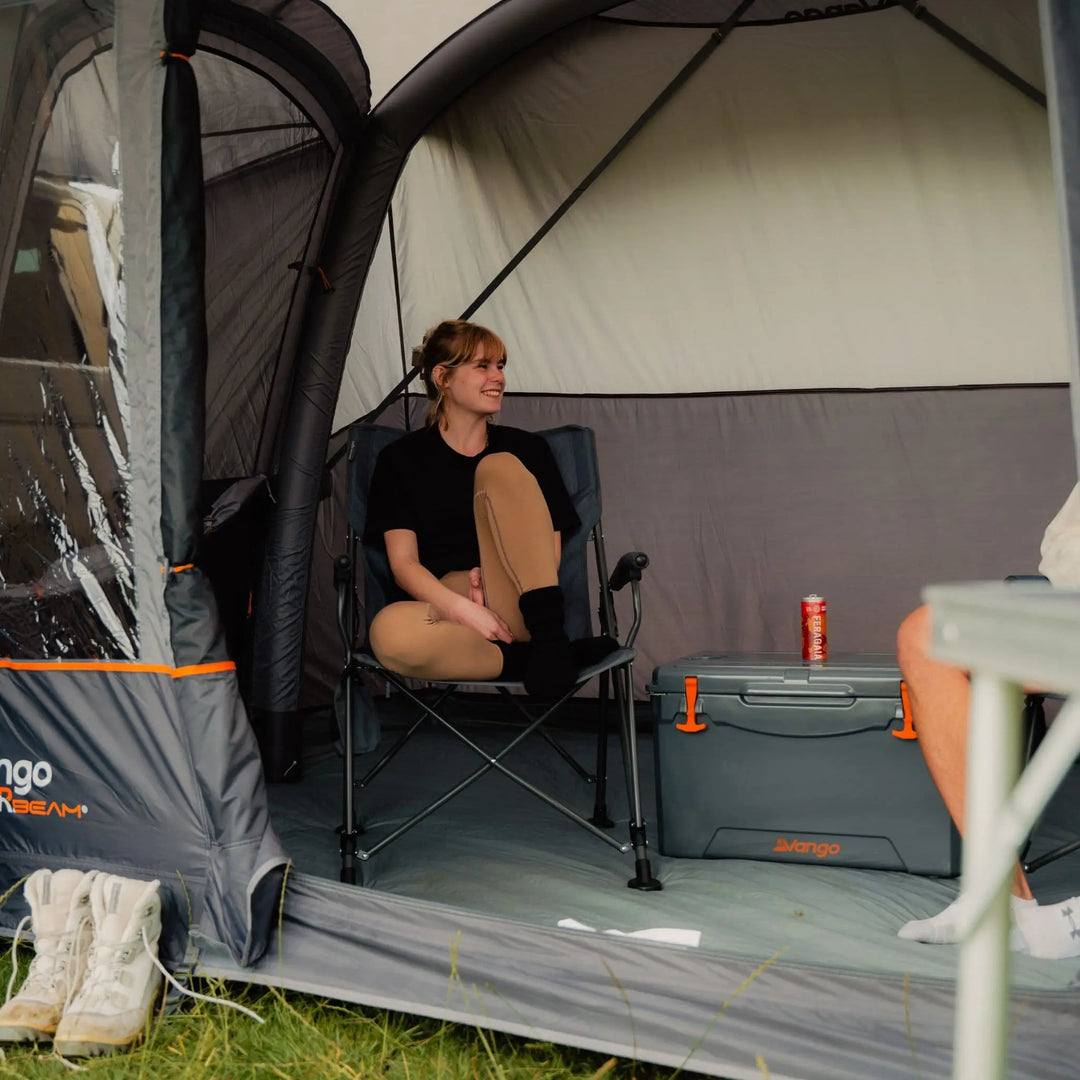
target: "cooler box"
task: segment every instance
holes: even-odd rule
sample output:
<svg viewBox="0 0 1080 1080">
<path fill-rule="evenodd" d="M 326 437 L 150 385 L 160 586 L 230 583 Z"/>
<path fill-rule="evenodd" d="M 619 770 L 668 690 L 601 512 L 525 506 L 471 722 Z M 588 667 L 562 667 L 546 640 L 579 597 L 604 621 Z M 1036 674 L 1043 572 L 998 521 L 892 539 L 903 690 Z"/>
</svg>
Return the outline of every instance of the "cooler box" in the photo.
<svg viewBox="0 0 1080 1080">
<path fill-rule="evenodd" d="M 840 654 L 821 664 L 803 662 L 798 655 L 726 653 L 689 656 L 656 669 L 650 686 L 655 724 L 659 851 L 667 856 L 756 859 L 898 870 L 916 874 L 954 876 L 959 872 L 959 838 L 927 770 L 912 731 L 905 726 L 898 667 L 890 654 Z M 694 718 L 687 717 L 687 676 L 698 680 Z"/>
</svg>

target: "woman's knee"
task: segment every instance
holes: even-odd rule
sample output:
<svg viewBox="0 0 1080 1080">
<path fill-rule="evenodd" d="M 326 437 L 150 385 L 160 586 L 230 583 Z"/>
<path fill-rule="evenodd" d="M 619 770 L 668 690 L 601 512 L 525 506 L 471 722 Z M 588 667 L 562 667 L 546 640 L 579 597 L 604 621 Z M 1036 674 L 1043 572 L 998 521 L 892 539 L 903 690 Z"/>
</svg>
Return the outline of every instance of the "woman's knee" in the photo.
<svg viewBox="0 0 1080 1080">
<path fill-rule="evenodd" d="M 532 479 L 532 475 L 517 456 L 509 452 L 501 451 L 487 455 L 481 459 L 476 468 L 474 486 L 478 489 L 491 483 L 505 478 L 514 481 L 519 481 L 525 475 Z"/>
<path fill-rule="evenodd" d="M 915 667 L 928 658 L 930 635 L 930 615 L 928 606 L 924 605 L 911 612 L 901 623 L 897 632 L 897 657 L 901 672 L 906 675 Z"/>
<path fill-rule="evenodd" d="M 423 659 L 417 652 L 423 641 L 422 627 L 429 622 L 428 605 L 415 601 L 403 601 L 388 605 L 376 614 L 369 629 L 369 641 L 371 648 L 379 662 L 392 670 L 414 666 Z"/>
</svg>

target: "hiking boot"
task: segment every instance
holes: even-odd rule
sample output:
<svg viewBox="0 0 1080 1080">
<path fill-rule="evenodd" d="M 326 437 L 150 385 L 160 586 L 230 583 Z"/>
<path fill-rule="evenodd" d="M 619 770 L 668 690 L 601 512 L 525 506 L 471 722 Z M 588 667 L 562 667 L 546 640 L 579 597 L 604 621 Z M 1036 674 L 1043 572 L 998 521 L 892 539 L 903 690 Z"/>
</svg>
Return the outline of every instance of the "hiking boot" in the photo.
<svg viewBox="0 0 1080 1080">
<path fill-rule="evenodd" d="M 84 872 L 73 869 L 50 870 L 38 869 L 24 883 L 24 896 L 30 909 L 29 922 L 34 936 L 35 954 L 18 994 L 8 999 L 0 1010 L 0 1042 L 22 1042 L 52 1039 L 68 1000 L 74 995 L 82 981 L 92 934 L 90 907 L 90 893 L 97 871 Z"/>
<path fill-rule="evenodd" d="M 64 1012 L 54 1036 L 55 1049 L 64 1057 L 90 1056 L 130 1047 L 144 1034 L 151 1008 L 160 990 L 162 976 L 155 963 L 161 928 L 161 904 L 158 880 L 149 882 L 102 874 L 95 879 L 90 893 L 94 935 L 81 988 Z"/>
</svg>

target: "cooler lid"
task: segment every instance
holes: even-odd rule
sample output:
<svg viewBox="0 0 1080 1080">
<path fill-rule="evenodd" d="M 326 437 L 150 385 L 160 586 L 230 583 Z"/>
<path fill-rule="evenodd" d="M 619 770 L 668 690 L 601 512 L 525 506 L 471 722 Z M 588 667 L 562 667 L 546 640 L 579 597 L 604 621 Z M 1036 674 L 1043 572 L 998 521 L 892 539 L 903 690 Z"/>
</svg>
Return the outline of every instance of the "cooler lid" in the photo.
<svg viewBox="0 0 1080 1080">
<path fill-rule="evenodd" d="M 898 697 L 900 674 L 894 653 L 840 653 L 831 655 L 824 663 L 803 661 L 798 653 L 717 653 L 703 652 L 656 667 L 652 682 L 647 688 L 651 694 L 683 693 L 687 676 L 697 676 L 699 694 L 732 694 L 743 695 L 763 692 L 801 694 L 846 695 L 861 697 Z"/>
</svg>

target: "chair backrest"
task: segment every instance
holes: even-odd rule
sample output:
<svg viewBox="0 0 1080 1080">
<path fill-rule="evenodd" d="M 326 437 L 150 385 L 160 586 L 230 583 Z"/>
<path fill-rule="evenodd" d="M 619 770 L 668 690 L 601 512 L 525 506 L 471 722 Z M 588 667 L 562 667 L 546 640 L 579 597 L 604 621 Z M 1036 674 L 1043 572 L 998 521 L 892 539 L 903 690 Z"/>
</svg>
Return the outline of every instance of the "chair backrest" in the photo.
<svg viewBox="0 0 1080 1080">
<path fill-rule="evenodd" d="M 595 438 L 591 429 L 576 424 L 539 432 L 549 445 L 582 525 L 572 533 L 563 536 L 559 578 L 566 602 L 566 631 L 571 638 L 590 636 L 592 623 L 588 581 L 588 540 L 598 525 L 601 514 L 600 483 Z M 359 536 L 363 535 L 368 507 L 368 493 L 376 459 L 383 448 L 406 433 L 402 430 L 371 424 L 356 424 L 349 428 L 347 498 L 347 514 L 350 527 Z M 377 612 L 388 603 L 405 598 L 392 579 L 387 558 L 383 550 L 364 547 L 363 551 L 365 616 L 368 626 Z"/>
</svg>

